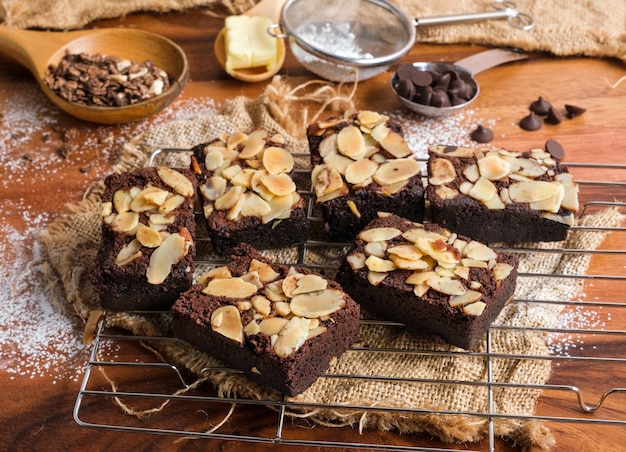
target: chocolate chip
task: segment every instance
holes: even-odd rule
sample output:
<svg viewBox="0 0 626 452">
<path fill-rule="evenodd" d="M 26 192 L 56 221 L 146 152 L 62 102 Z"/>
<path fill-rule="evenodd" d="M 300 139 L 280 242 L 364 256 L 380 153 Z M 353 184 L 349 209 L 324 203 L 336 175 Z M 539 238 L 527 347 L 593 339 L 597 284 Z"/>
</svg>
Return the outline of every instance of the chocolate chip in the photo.
<svg viewBox="0 0 626 452">
<path fill-rule="evenodd" d="M 430 105 L 433 93 L 433 89 L 429 86 L 427 86 L 419 93 L 415 96 L 415 101 L 423 105 Z"/>
<path fill-rule="evenodd" d="M 530 114 L 520 120 L 519 125 L 523 130 L 532 131 L 540 129 L 542 125 L 542 122 L 532 110 Z"/>
<path fill-rule="evenodd" d="M 583 114 L 587 110 L 584 108 L 575 106 L 567 104 L 565 105 L 566 113 L 567 111 L 566 116 L 570 119 Z"/>
<path fill-rule="evenodd" d="M 444 89 L 445 90 L 447 90 L 450 84 L 451 80 L 451 76 L 449 72 L 442 75 L 438 78 L 436 79 L 435 83 L 435 87 L 440 87 Z"/>
<path fill-rule="evenodd" d="M 537 100 L 531 103 L 529 107 L 530 111 L 531 111 L 538 115 L 544 115 L 548 114 L 550 107 L 551 109 L 551 104 L 542 97 L 540 96 Z"/>
<path fill-rule="evenodd" d="M 440 107 L 446 107 L 450 106 L 450 101 L 448 95 L 446 91 L 440 87 L 438 87 L 433 90 L 433 92 L 430 103 L 431 106 Z"/>
<path fill-rule="evenodd" d="M 552 139 L 548 139 L 545 144 L 545 150 L 554 158 L 560 160 L 564 158 L 565 154 L 564 150 L 562 146 L 558 141 Z"/>
<path fill-rule="evenodd" d="M 545 121 L 546 123 L 554 125 L 562 123 L 562 119 L 561 114 L 553 107 L 551 105 L 546 116 Z"/>
<path fill-rule="evenodd" d="M 479 125 L 475 130 L 471 132 L 470 137 L 473 141 L 480 143 L 487 143 L 491 141 L 494 137 L 493 132 L 489 129 L 481 125 Z"/>
<path fill-rule="evenodd" d="M 426 71 L 415 70 L 411 75 L 410 79 L 416 87 L 424 87 L 429 86 L 433 82 L 433 78 L 431 73 Z"/>
<path fill-rule="evenodd" d="M 403 64 L 398 67 L 398 68 L 396 72 L 399 79 L 410 79 L 412 73 L 416 68 L 411 64 Z"/>
<path fill-rule="evenodd" d="M 411 99 L 415 96 L 416 90 L 414 85 L 412 81 L 408 79 L 401 79 L 397 81 L 395 86 L 397 93 L 402 97 L 407 99 Z"/>
</svg>

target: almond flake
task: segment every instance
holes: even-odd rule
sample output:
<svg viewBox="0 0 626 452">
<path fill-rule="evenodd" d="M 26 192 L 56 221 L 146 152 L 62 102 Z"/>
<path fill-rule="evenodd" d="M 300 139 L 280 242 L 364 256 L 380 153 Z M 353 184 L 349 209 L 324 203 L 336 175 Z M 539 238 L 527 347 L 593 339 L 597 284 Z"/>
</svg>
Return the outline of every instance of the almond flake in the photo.
<svg viewBox="0 0 626 452">
<path fill-rule="evenodd" d="M 397 158 L 402 158 L 411 155 L 411 152 L 406 142 L 403 137 L 399 134 L 395 132 L 389 132 L 380 142 L 383 149 L 384 149 L 394 157 Z"/>
<path fill-rule="evenodd" d="M 117 232 L 125 233 L 129 233 L 135 230 L 139 223 L 139 213 L 135 212 L 127 211 L 129 212 L 122 212 L 116 215 L 116 216 L 111 224 L 112 229 Z"/>
<path fill-rule="evenodd" d="M 508 156 L 503 156 L 503 160 L 504 159 L 509 162 L 511 172 L 517 174 L 531 178 L 536 178 L 541 176 L 546 173 L 547 170 L 535 161 L 531 159 L 519 157 L 519 158 Z"/>
<path fill-rule="evenodd" d="M 288 323 L 280 332 L 273 346 L 276 355 L 283 358 L 288 356 L 298 350 L 307 339 L 309 333 L 308 326 L 309 322 L 308 319 L 297 317 L 293 317 Z"/>
<path fill-rule="evenodd" d="M 242 187 L 247 189 L 251 189 L 252 184 L 251 183 L 253 177 L 257 170 L 250 168 L 244 168 L 233 177 L 231 178 L 230 182 L 234 185 L 238 185 Z"/>
<path fill-rule="evenodd" d="M 211 279 L 202 291 L 204 294 L 220 297 L 225 297 L 239 299 L 244 299 L 250 297 L 256 293 L 258 289 L 254 284 L 245 281 L 238 277 L 232 277 L 230 278 L 221 278 Z"/>
<path fill-rule="evenodd" d="M 133 239 L 133 240 L 123 247 L 119 252 L 115 259 L 115 263 L 120 267 L 124 266 L 137 259 L 143 256 L 141 249 L 142 245 L 137 239 Z"/>
<path fill-rule="evenodd" d="M 231 186 L 226 193 L 215 200 L 214 205 L 215 209 L 220 210 L 227 210 L 234 206 L 238 202 L 241 197 L 243 192 L 242 187 L 238 186 Z"/>
<path fill-rule="evenodd" d="M 553 197 L 558 189 L 557 184 L 545 181 L 530 181 L 526 182 L 517 182 L 510 185 L 508 190 L 510 199 L 515 202 L 526 203 L 541 201 Z"/>
<path fill-rule="evenodd" d="M 459 191 L 453 188 L 449 187 L 445 185 L 441 185 L 436 187 L 435 192 L 438 197 L 445 200 L 448 200 L 456 198 L 459 195 Z"/>
<path fill-rule="evenodd" d="M 379 241 L 377 242 L 369 242 L 365 244 L 364 250 L 367 255 L 372 255 L 377 257 L 382 258 L 386 257 L 387 243 L 386 241 Z"/>
<path fill-rule="evenodd" d="M 496 186 L 488 179 L 484 177 L 480 177 L 469 192 L 468 195 L 475 199 L 482 201 L 488 201 L 498 194 Z"/>
<path fill-rule="evenodd" d="M 289 319 L 278 317 L 272 317 L 270 318 L 264 319 L 260 322 L 259 327 L 260 332 L 268 336 L 279 334 L 282 329 L 289 323 Z"/>
<path fill-rule="evenodd" d="M 398 228 L 386 227 L 379 227 L 377 228 L 372 228 L 361 231 L 358 235 L 358 239 L 368 242 L 374 242 L 387 241 L 397 237 L 403 233 Z"/>
<path fill-rule="evenodd" d="M 252 259 L 249 267 L 249 271 L 256 271 L 259 275 L 260 280 L 264 283 L 268 283 L 273 281 L 277 279 L 280 275 L 280 273 L 276 272 L 269 264 L 262 262 L 256 259 Z"/>
<path fill-rule="evenodd" d="M 405 270 L 425 270 L 429 268 L 429 264 L 425 261 L 420 259 L 416 260 L 411 259 L 403 258 L 397 255 L 391 255 L 390 260 L 394 263 L 397 268 Z"/>
<path fill-rule="evenodd" d="M 322 195 L 337 191 L 344 187 L 344 182 L 342 177 L 338 170 L 332 166 L 325 164 L 316 165 L 313 170 L 311 175 L 313 188 L 318 197 Z"/>
<path fill-rule="evenodd" d="M 362 159 L 353 162 L 345 168 L 345 178 L 348 183 L 355 184 L 359 184 L 363 182 L 373 176 L 379 166 L 376 162 L 368 159 Z"/>
<path fill-rule="evenodd" d="M 265 137 L 257 136 L 251 136 L 246 143 L 240 152 L 238 156 L 239 159 L 244 160 L 252 159 L 262 152 L 266 145 Z"/>
<path fill-rule="evenodd" d="M 344 295 L 342 291 L 335 289 L 327 289 L 320 291 L 300 294 L 293 297 L 290 303 L 291 310 L 295 315 L 311 319 L 318 318 L 329 315 L 341 309 L 345 304 Z"/>
<path fill-rule="evenodd" d="M 173 233 L 163 240 L 163 242 L 152 252 L 146 273 L 147 279 L 150 284 L 159 284 L 163 283 L 170 273 L 172 266 L 178 263 L 185 255 L 188 248 L 184 237 L 178 233 Z"/>
<path fill-rule="evenodd" d="M 427 283 L 427 281 L 433 278 L 439 278 L 438 274 L 434 271 L 419 271 L 421 272 L 416 272 L 410 275 L 405 281 L 406 284 L 416 285 L 425 284 Z"/>
<path fill-rule="evenodd" d="M 463 308 L 463 312 L 468 315 L 475 316 L 479 316 L 483 313 L 486 306 L 486 303 L 482 301 L 477 301 L 477 302 L 466 305 Z"/>
<path fill-rule="evenodd" d="M 173 211 L 179 207 L 184 203 L 186 198 L 181 195 L 176 194 L 170 196 L 159 206 L 158 211 L 162 214 L 166 214 Z"/>
<path fill-rule="evenodd" d="M 350 254 L 346 259 L 348 263 L 353 270 L 357 270 L 361 269 L 365 267 L 365 262 L 366 258 L 365 254 L 361 253 L 353 253 L 355 254 Z"/>
<path fill-rule="evenodd" d="M 361 157 L 365 152 L 365 142 L 362 134 L 358 127 L 350 125 L 340 130 L 337 136 L 337 146 L 340 153 L 355 160 Z"/>
<path fill-rule="evenodd" d="M 248 139 L 248 135 L 242 132 L 237 132 L 230 134 L 226 141 L 226 145 L 228 149 L 233 150 L 246 143 Z"/>
<path fill-rule="evenodd" d="M 261 183 L 272 193 L 277 196 L 284 196 L 290 194 L 296 190 L 296 186 L 294 182 L 291 177 L 287 174 L 283 173 L 273 175 L 269 174 L 261 177 Z"/>
<path fill-rule="evenodd" d="M 396 269 L 395 264 L 390 260 L 380 258 L 372 255 L 367 258 L 365 263 L 369 270 L 375 272 L 383 273 L 392 271 Z"/>
<path fill-rule="evenodd" d="M 136 236 L 137 240 L 144 246 L 150 248 L 154 248 L 159 246 L 162 242 L 161 236 L 158 231 L 152 228 L 147 226 L 142 225 L 137 229 Z"/>
<path fill-rule="evenodd" d="M 375 173 L 373 177 L 374 181 L 380 185 L 388 185 L 397 183 L 401 181 L 407 180 L 419 174 L 421 170 L 419 164 L 415 159 L 409 158 L 405 158 L 401 159 L 393 159 L 381 165 Z"/>
<path fill-rule="evenodd" d="M 511 166 L 509 162 L 503 159 L 496 153 L 488 155 L 484 158 L 477 161 L 478 168 L 481 176 L 490 180 L 499 180 L 509 175 L 511 171 Z"/>
<path fill-rule="evenodd" d="M 243 327 L 238 309 L 234 306 L 230 305 L 228 306 L 223 306 L 216 309 L 211 316 L 211 326 L 214 331 L 243 345 L 244 338 Z"/>
<path fill-rule="evenodd" d="M 466 305 L 475 302 L 479 300 L 483 297 L 482 293 L 472 290 L 467 290 L 464 294 L 458 295 L 450 297 L 449 302 L 450 306 L 454 307 Z"/>
<path fill-rule="evenodd" d="M 330 156 L 338 153 L 337 140 L 337 134 L 331 134 L 323 139 L 320 143 L 318 148 L 318 152 L 321 157 L 325 160 Z"/>
<path fill-rule="evenodd" d="M 204 198 L 210 201 L 215 201 L 226 193 L 227 185 L 227 180 L 219 176 L 212 176 L 207 179 L 206 183 L 200 186 L 200 192 Z"/>
<path fill-rule="evenodd" d="M 561 207 L 574 212 L 578 210 L 579 206 L 578 194 L 579 188 L 578 184 L 574 180 L 573 176 L 568 173 L 560 173 L 555 176 L 555 180 L 563 185 L 564 190 L 564 194 L 563 198 L 561 202 Z"/>
<path fill-rule="evenodd" d="M 187 197 L 192 197 L 194 194 L 194 188 L 192 182 L 185 176 L 179 172 L 168 167 L 158 167 L 157 172 L 161 180 L 169 187 L 182 196 Z"/>
<path fill-rule="evenodd" d="M 346 172 L 347 167 L 356 162 L 350 158 L 340 154 L 333 154 L 324 158 L 324 162 L 334 168 L 344 177 Z"/>
<path fill-rule="evenodd" d="M 515 267 L 507 263 L 501 262 L 495 265 L 492 271 L 493 273 L 494 279 L 496 282 L 505 280 L 511 273 Z"/>
<path fill-rule="evenodd" d="M 432 278 L 425 282 L 430 286 L 430 287 L 438 292 L 443 293 L 449 295 L 460 295 L 464 294 L 468 290 L 461 284 L 460 280 L 452 279 L 449 277 L 435 277 L 437 278 Z"/>
<path fill-rule="evenodd" d="M 270 147 L 264 151 L 262 160 L 264 166 L 268 173 L 273 175 L 281 173 L 288 173 L 292 171 L 294 166 L 294 160 L 292 155 L 286 149 L 279 147 Z"/>
<path fill-rule="evenodd" d="M 368 281 L 371 285 L 376 286 L 382 282 L 388 275 L 388 273 L 384 272 L 368 271 L 367 277 Z"/>
<path fill-rule="evenodd" d="M 257 295 L 252 297 L 250 301 L 254 309 L 261 315 L 266 316 L 271 313 L 271 301 L 263 295 Z"/>
<path fill-rule="evenodd" d="M 115 192 L 113 196 L 113 206 L 118 213 L 125 212 L 129 211 L 132 200 L 129 190 L 120 189 Z"/>
<path fill-rule="evenodd" d="M 484 261 L 488 261 L 491 259 L 496 259 L 497 255 L 494 250 L 493 250 L 486 245 L 481 243 L 477 241 L 470 241 L 464 249 L 463 255 L 469 258 Z"/>
</svg>

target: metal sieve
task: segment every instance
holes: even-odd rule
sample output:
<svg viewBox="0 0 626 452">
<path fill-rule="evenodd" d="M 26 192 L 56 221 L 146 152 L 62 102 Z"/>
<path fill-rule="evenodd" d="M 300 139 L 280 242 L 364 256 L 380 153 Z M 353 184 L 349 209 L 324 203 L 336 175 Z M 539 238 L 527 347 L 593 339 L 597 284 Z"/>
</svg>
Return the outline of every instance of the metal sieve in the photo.
<svg viewBox="0 0 626 452">
<path fill-rule="evenodd" d="M 416 37 L 416 26 L 440 25 L 506 18 L 513 27 L 528 30 L 534 27 L 536 21 L 529 15 L 518 11 L 510 1 L 493 0 L 494 11 L 416 19 L 411 19 L 396 6 L 384 0 L 351 0 L 339 2 L 335 0 L 287 0 L 281 11 L 281 23 L 270 27 L 269 32 L 278 38 L 287 38 L 293 54 L 305 68 L 328 80 L 349 82 L 368 79 L 384 71 L 393 63 L 408 53 L 414 44 Z"/>
</svg>

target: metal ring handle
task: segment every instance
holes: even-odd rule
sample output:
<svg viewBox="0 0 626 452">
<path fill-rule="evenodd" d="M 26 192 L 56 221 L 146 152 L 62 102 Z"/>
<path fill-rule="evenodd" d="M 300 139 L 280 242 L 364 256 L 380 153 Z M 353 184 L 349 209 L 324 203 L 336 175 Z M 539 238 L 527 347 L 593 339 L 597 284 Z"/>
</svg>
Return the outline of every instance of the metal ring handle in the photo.
<svg viewBox="0 0 626 452">
<path fill-rule="evenodd" d="M 516 9 L 515 5 L 513 2 L 506 0 L 493 0 L 492 4 L 495 9 L 507 11 L 508 21 L 512 27 L 526 31 L 530 30 L 534 27 L 536 23 L 534 19 L 530 14 L 524 13 Z"/>
</svg>

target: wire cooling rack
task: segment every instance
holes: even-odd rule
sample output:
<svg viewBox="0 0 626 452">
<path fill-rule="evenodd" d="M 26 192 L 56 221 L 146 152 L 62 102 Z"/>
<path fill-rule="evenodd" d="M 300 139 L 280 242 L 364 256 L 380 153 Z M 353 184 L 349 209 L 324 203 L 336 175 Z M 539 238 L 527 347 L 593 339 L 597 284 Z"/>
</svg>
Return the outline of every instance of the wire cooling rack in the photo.
<svg viewBox="0 0 626 452">
<path fill-rule="evenodd" d="M 572 228 L 611 233 L 608 244 L 596 250 L 541 249 L 540 253 L 579 253 L 591 255 L 592 265 L 585 275 L 554 275 L 522 274 L 518 277 L 575 278 L 584 282 L 585 292 L 580 300 L 529 300 L 515 299 L 514 303 L 533 301 L 560 305 L 563 309 L 558 327 L 536 329 L 548 333 L 550 343 L 548 356 L 523 355 L 519 357 L 551 361 L 552 375 L 545 385 L 505 384 L 509 388 L 540 389 L 541 395 L 534 416 L 503 415 L 492 410 L 492 405 L 484 412 L 436 411 L 417 408 L 396 410 L 400 413 L 454 415 L 465 414 L 485 419 L 489 422 L 489 437 L 479 444 L 459 446 L 439 443 L 424 437 L 377 432 L 361 432 L 350 427 L 334 428 L 315 426 L 307 420 L 288 416 L 286 411 L 299 408 L 294 402 L 283 400 L 253 400 L 217 395 L 209 383 L 199 387 L 189 387 L 195 378 L 176 366 L 163 361 L 148 344 L 179 340 L 172 337 L 136 336 L 124 330 L 107 327 L 107 312 L 98 324 L 91 354 L 74 408 L 74 419 L 80 425 L 88 428 L 169 435 L 208 440 L 224 440 L 257 443 L 367 450 L 496 450 L 494 420 L 500 418 L 541 421 L 556 433 L 566 431 L 575 442 L 576 435 L 605 437 L 626 428 L 626 320 L 626 297 L 607 299 L 605 288 L 612 287 L 612 293 L 626 293 L 626 227 L 579 227 Z M 612 165 L 569 163 L 568 167 L 580 185 L 581 215 L 612 207 L 626 214 L 626 165 Z M 422 381 L 430 384 L 486 386 L 490 400 L 493 390 L 501 386 L 489 373 L 485 381 Z M 309 204 L 309 216 L 312 222 L 321 221 L 306 185 L 310 173 L 303 170 L 298 172 L 300 192 Z M 311 247 L 345 247 L 315 237 L 299 247 L 298 265 L 307 266 L 307 254 Z M 178 158 L 182 150 L 161 150 L 153 155 L 149 164 L 169 164 L 172 155 Z M 200 252 L 204 245 L 211 246 L 201 232 L 198 238 L 199 263 L 219 265 L 224 263 Z M 352 405 L 333 406 L 331 402 L 323 407 L 366 412 L 371 409 L 396 411 L 390 408 Z M 486 352 L 461 352 L 491 360 L 502 358 L 487 348 Z M 169 312 L 137 313 L 158 318 L 168 323 Z M 354 346 L 352 353 L 373 351 L 366 346 Z M 537 249 L 514 248 L 516 253 L 538 253 Z M 238 372 L 227 368 L 210 368 L 209 372 Z M 487 334 L 507 326 L 493 324 Z M 610 264 L 594 267 L 594 258 Z M 363 375 L 346 375 L 345 378 L 368 379 Z M 430 354 L 433 350 L 411 350 L 418 354 Z M 395 353 L 399 350 L 385 349 L 379 353 Z M 460 352 L 442 352 L 454 357 Z M 372 319 L 363 322 L 378 322 Z"/>
</svg>

